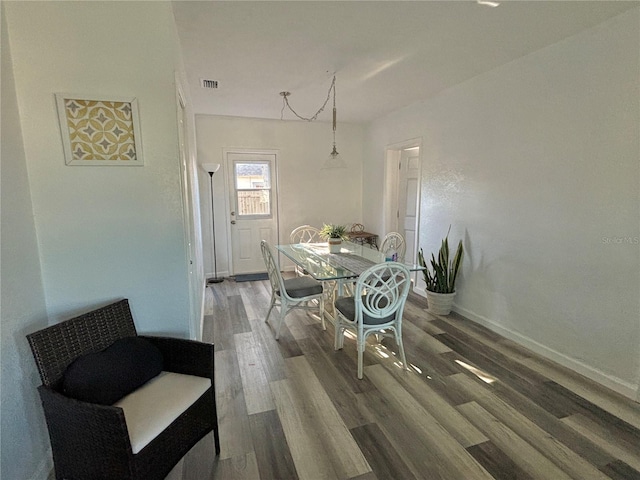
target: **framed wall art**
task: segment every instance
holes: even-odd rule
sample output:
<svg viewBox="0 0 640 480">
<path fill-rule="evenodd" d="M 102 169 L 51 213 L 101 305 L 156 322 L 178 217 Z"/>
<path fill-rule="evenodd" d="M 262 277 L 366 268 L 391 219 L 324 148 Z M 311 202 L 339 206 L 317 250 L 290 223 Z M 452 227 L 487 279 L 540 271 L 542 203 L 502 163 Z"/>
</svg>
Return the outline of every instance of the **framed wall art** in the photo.
<svg viewBox="0 0 640 480">
<path fill-rule="evenodd" d="M 112 97 L 108 96 L 100 97 L 60 93 L 55 94 L 65 156 L 65 164 L 70 165 L 121 166 L 144 166 L 141 143 L 137 99 L 133 98 Z"/>
</svg>

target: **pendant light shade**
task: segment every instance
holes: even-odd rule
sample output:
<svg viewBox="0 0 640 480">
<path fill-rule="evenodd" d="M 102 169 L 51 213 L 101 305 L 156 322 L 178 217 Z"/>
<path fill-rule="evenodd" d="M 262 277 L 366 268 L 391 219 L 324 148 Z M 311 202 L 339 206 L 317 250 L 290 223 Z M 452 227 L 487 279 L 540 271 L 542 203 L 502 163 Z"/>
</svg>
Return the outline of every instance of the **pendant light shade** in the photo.
<svg viewBox="0 0 640 480">
<path fill-rule="evenodd" d="M 321 169 L 327 169 L 346 168 L 346 164 L 340 155 L 337 151 L 334 145 L 334 149 L 328 157 Z"/>
</svg>

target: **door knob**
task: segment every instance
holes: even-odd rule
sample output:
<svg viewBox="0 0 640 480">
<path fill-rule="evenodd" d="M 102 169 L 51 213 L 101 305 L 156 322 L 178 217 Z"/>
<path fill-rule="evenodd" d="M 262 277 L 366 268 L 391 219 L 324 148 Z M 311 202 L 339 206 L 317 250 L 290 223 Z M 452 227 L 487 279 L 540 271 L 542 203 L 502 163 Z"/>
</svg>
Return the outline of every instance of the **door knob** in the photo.
<svg viewBox="0 0 640 480">
<path fill-rule="evenodd" d="M 230 224 L 231 223 L 232 224 L 236 224 L 236 221 L 235 220 L 231 220 Z"/>
</svg>

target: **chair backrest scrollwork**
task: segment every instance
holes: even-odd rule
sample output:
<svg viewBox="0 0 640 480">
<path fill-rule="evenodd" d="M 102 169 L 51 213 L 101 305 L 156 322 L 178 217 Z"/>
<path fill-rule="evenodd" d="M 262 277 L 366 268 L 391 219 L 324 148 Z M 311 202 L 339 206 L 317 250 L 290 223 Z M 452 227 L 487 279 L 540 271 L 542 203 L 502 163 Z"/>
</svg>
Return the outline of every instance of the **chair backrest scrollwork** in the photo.
<svg viewBox="0 0 640 480">
<path fill-rule="evenodd" d="M 395 320 L 400 322 L 411 282 L 410 272 L 405 265 L 395 262 L 389 262 L 375 265 L 361 274 L 356 283 L 355 291 L 356 307 L 356 319 L 362 319 L 364 314 L 370 317 L 380 319 L 394 316 Z"/>
<path fill-rule="evenodd" d="M 318 243 L 322 241 L 319 229 L 309 225 L 303 225 L 296 228 L 291 232 L 290 237 L 290 243 L 294 244 L 299 243 Z"/>
<path fill-rule="evenodd" d="M 380 249 L 381 252 L 386 253 L 392 250 L 396 252 L 399 261 L 403 261 L 406 251 L 406 243 L 404 237 L 400 233 L 396 232 L 389 232 L 384 238 L 381 244 Z"/>
</svg>

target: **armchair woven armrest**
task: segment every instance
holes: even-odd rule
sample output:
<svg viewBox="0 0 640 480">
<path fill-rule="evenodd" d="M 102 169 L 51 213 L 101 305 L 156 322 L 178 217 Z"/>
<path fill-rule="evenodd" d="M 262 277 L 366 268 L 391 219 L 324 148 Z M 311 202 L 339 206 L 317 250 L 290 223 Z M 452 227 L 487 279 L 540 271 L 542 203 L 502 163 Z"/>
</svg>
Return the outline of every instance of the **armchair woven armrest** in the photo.
<svg viewBox="0 0 640 480">
<path fill-rule="evenodd" d="M 133 464 L 131 446 L 123 410 L 117 407 L 93 404 L 69 398 L 51 388 L 42 385 L 38 387 L 48 426 L 56 469 L 57 478 L 71 478 L 80 470 L 86 474 L 85 478 L 133 478 L 134 474 L 128 466 Z"/>
<path fill-rule="evenodd" d="M 220 454 L 220 445 L 215 397 L 214 360 L 214 345 L 198 341 L 170 337 L 144 336 L 139 336 L 151 342 L 162 352 L 164 364 L 164 370 L 172 372 L 209 378 L 211 382 L 212 401 L 210 403 L 212 406 L 213 411 L 211 412 L 215 427 L 213 428 L 215 449 L 216 453 Z"/>
<path fill-rule="evenodd" d="M 210 378 L 213 385 L 214 369 L 214 345 L 192 340 L 168 337 L 148 336 L 140 335 L 139 337 L 147 340 L 154 344 L 162 353 L 164 364 L 163 369 L 172 372 Z"/>
</svg>

